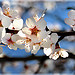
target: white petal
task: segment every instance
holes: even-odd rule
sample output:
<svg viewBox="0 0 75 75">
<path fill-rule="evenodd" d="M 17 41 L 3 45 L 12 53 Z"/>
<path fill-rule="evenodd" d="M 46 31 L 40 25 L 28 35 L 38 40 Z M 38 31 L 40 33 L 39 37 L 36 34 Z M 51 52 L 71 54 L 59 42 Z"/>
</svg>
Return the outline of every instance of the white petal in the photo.
<svg viewBox="0 0 75 75">
<path fill-rule="evenodd" d="M 48 48 L 50 48 L 50 46 L 52 43 L 50 39 L 51 38 L 47 36 L 44 40 L 43 38 L 43 41 L 41 43 L 41 47 Z"/>
<path fill-rule="evenodd" d="M 55 53 L 50 55 L 49 58 L 53 58 L 51 59 L 55 60 L 59 58 L 59 53 L 58 55 L 56 51 Z"/>
<path fill-rule="evenodd" d="M 36 22 L 32 16 L 30 19 L 29 17 L 26 21 L 26 25 L 30 28 L 33 28 L 36 24 Z"/>
<path fill-rule="evenodd" d="M 61 57 L 65 58 L 69 56 L 67 52 L 65 50 L 61 50 L 60 53 Z"/>
<path fill-rule="evenodd" d="M 52 53 L 56 52 L 55 51 L 55 44 L 52 44 L 50 48 L 52 49 Z"/>
<path fill-rule="evenodd" d="M 44 52 L 48 57 L 52 52 L 51 48 L 44 48 Z"/>
<path fill-rule="evenodd" d="M 68 17 L 72 19 L 75 19 L 75 10 L 72 10 L 68 12 Z"/>
<path fill-rule="evenodd" d="M 27 36 L 33 41 L 31 42 L 38 43 L 42 41 L 38 39 L 35 35 L 30 35 L 32 36 Z"/>
<path fill-rule="evenodd" d="M 41 31 L 37 33 L 37 38 L 40 40 L 45 39 L 47 36 L 48 35 L 46 31 L 44 30 Z"/>
<path fill-rule="evenodd" d="M 31 30 L 30 32 L 29 28 L 26 27 L 22 29 L 22 32 L 25 34 L 31 35 Z"/>
<path fill-rule="evenodd" d="M 11 23 L 9 27 L 8 28 L 8 29 L 13 30 L 13 26 L 14 28 L 13 23 Z"/>
<path fill-rule="evenodd" d="M 18 12 L 12 9 L 12 10 L 9 11 L 10 17 L 11 15 L 14 19 L 18 14 Z"/>
<path fill-rule="evenodd" d="M 51 39 L 53 43 L 56 43 L 58 41 L 58 37 L 57 33 L 52 33 L 51 35 Z"/>
<path fill-rule="evenodd" d="M 7 40 L 10 39 L 11 35 L 10 33 L 6 33 L 4 37 L 0 40 L 2 40 L 2 43 L 7 44 L 8 44 Z"/>
<path fill-rule="evenodd" d="M 31 51 L 31 47 L 30 44 L 25 44 L 25 50 L 26 52 L 30 52 Z"/>
<path fill-rule="evenodd" d="M 26 35 L 20 30 L 17 34 L 21 37 L 26 37 Z"/>
<path fill-rule="evenodd" d="M 25 45 L 17 45 L 17 48 L 21 49 L 25 49 Z"/>
<path fill-rule="evenodd" d="M 2 19 L 3 13 L 1 7 L 0 8 L 0 21 Z"/>
<path fill-rule="evenodd" d="M 23 25 L 23 20 L 21 19 L 14 19 L 13 24 L 14 28 L 17 30 L 18 30 L 22 29 Z"/>
<path fill-rule="evenodd" d="M 73 30 L 75 31 L 75 26 L 73 26 Z"/>
<path fill-rule="evenodd" d="M 10 39 L 11 35 L 10 33 L 5 33 L 4 39 L 5 38 L 6 39 Z"/>
<path fill-rule="evenodd" d="M 26 40 L 21 39 L 19 40 L 18 41 L 17 39 L 16 44 L 20 45 L 24 44 L 24 41 Z"/>
<path fill-rule="evenodd" d="M 17 50 L 17 47 L 11 44 L 12 45 L 9 45 L 7 46 L 11 49 Z"/>
<path fill-rule="evenodd" d="M 33 50 L 39 50 L 40 48 L 39 44 L 35 44 L 37 45 L 33 45 Z"/>
<path fill-rule="evenodd" d="M 33 51 L 32 49 L 31 53 L 36 54 L 40 48 L 39 44 L 35 44 L 37 45 L 33 45 Z"/>
<path fill-rule="evenodd" d="M 2 25 L 7 28 L 8 27 L 10 26 L 11 22 L 10 18 L 6 16 L 5 15 L 2 19 Z"/>
<path fill-rule="evenodd" d="M 37 28 L 40 29 L 45 29 L 47 24 L 45 20 L 43 19 L 45 18 L 41 18 L 37 23 Z"/>
<path fill-rule="evenodd" d="M 2 33 L 3 27 L 0 27 L 0 43 L 1 41 Z"/>
<path fill-rule="evenodd" d="M 4 37 L 6 32 L 5 28 L 3 28 L 2 33 L 2 39 Z"/>
<path fill-rule="evenodd" d="M 13 39 L 11 40 L 15 42 L 22 39 L 19 35 L 15 34 L 13 35 L 12 35 L 11 39 Z"/>
<path fill-rule="evenodd" d="M 39 51 L 35 50 L 32 50 L 31 53 L 33 54 L 35 54 Z"/>
<path fill-rule="evenodd" d="M 66 24 L 70 25 L 74 25 L 75 23 L 75 21 L 74 20 L 69 18 L 65 18 L 65 20 L 64 20 Z"/>
</svg>

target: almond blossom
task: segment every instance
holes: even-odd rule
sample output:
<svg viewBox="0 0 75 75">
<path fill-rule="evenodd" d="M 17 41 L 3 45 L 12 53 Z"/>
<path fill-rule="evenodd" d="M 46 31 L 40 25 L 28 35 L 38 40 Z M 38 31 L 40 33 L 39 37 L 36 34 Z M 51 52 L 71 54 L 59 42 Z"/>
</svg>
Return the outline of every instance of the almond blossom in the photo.
<svg viewBox="0 0 75 75">
<path fill-rule="evenodd" d="M 23 28 L 22 31 L 23 33 L 27 35 L 31 40 L 32 38 L 32 41 L 36 43 L 37 42 L 39 42 L 47 36 L 47 32 L 45 31 L 46 23 L 44 19 L 45 18 L 41 18 L 39 21 L 35 22 L 37 21 L 32 17 L 30 19 L 29 17 L 26 21 L 26 23 L 27 27 Z"/>
<path fill-rule="evenodd" d="M 60 45 L 56 45 L 56 43 L 58 40 L 58 35 L 55 33 L 53 33 L 45 39 L 43 41 L 42 45 L 44 48 L 44 53 L 48 56 L 50 57 L 48 58 L 51 58 L 55 60 L 58 58 L 59 58 L 59 56 L 63 57 L 64 58 L 68 57 L 68 52 L 67 54 L 66 50 L 62 50 L 59 46 Z"/>
<path fill-rule="evenodd" d="M 6 28 L 10 26 L 12 20 L 16 18 L 17 14 L 17 12 L 16 11 L 11 9 L 11 11 L 9 5 L 8 4 L 4 4 L 3 7 L 3 12 L 1 8 L 0 9 L 0 27 L 2 27 L 2 26 Z"/>
<path fill-rule="evenodd" d="M 71 26 L 75 32 L 75 10 L 72 10 L 68 12 L 68 17 L 70 18 L 65 18 L 65 23 Z"/>
<path fill-rule="evenodd" d="M 11 49 L 17 50 L 17 48 L 21 48 L 21 46 L 24 50 L 24 46 L 20 45 L 22 46 L 16 44 L 16 41 L 19 40 L 20 37 L 16 34 L 13 35 L 9 33 L 5 33 L 5 35 L 2 39 L 2 43 L 7 44 L 5 45 L 9 45 L 7 46 Z"/>
</svg>

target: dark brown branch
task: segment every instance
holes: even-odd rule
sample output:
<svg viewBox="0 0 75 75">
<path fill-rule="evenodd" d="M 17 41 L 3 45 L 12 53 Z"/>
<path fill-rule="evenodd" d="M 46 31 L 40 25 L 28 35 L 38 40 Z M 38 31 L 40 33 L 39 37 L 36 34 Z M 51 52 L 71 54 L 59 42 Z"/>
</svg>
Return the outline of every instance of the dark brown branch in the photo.
<svg viewBox="0 0 75 75">
<path fill-rule="evenodd" d="M 6 29 L 6 33 L 10 33 L 17 34 L 18 32 L 18 30 L 11 30 L 7 28 Z"/>
<path fill-rule="evenodd" d="M 59 37 L 60 36 L 70 36 L 75 35 L 75 31 L 70 31 L 72 32 L 51 32 L 53 33 L 57 33 Z"/>
<path fill-rule="evenodd" d="M 49 57 L 43 56 L 32 56 L 34 55 L 28 57 L 22 58 L 18 58 L 5 56 L 2 58 L 0 58 L 0 62 L 6 62 L 7 60 L 7 62 L 20 61 L 25 61 L 32 60 L 36 60 L 40 61 L 42 57 L 49 59 L 47 58 Z"/>
<path fill-rule="evenodd" d="M 31 55 L 31 56 L 23 58 L 19 58 L 11 57 L 4 56 L 3 58 L 0 58 L 0 63 L 7 62 L 20 61 L 24 61 L 35 60 L 42 61 L 42 62 L 47 59 L 48 59 L 50 58 L 44 55 L 45 56 L 37 56 Z M 68 58 L 75 59 L 75 55 L 71 53 L 69 53 L 69 58 L 68 56 L 67 60 Z"/>
</svg>

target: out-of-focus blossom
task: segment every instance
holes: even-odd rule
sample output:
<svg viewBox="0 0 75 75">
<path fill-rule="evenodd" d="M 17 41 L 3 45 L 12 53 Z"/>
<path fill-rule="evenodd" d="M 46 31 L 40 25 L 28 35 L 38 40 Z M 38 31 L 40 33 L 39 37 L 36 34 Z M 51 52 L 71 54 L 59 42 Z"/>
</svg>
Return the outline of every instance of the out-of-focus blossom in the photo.
<svg viewBox="0 0 75 75">
<path fill-rule="evenodd" d="M 40 73 L 44 73 L 53 72 L 54 70 L 55 64 L 54 66 L 54 61 L 49 59 L 45 61 L 42 67 L 39 72 Z"/>
<path fill-rule="evenodd" d="M 33 64 L 35 65 L 31 64 L 33 65 L 29 64 L 31 65 L 25 65 L 25 74 L 34 74 L 37 70 L 39 68 L 39 64 Z M 34 67 L 34 68 L 33 69 L 33 67 Z"/>
<path fill-rule="evenodd" d="M 68 17 L 70 18 L 65 18 L 65 23 L 71 26 L 75 32 L 75 10 L 72 10 L 68 12 Z"/>
<path fill-rule="evenodd" d="M 56 3 L 54 2 L 50 2 L 46 1 L 48 2 L 44 2 L 44 7 L 47 8 L 48 11 L 52 10 L 53 12 L 54 7 L 55 9 Z"/>
</svg>

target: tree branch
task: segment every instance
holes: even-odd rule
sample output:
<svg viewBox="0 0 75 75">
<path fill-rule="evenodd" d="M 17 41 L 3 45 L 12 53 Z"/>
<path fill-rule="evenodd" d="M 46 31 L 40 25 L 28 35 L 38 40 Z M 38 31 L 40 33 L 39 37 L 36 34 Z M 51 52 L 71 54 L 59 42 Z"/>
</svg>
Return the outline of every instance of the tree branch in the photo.
<svg viewBox="0 0 75 75">
<path fill-rule="evenodd" d="M 32 56 L 22 58 L 18 58 L 5 56 L 2 58 L 0 58 L 0 63 L 7 62 L 20 61 L 24 61 L 35 60 L 42 61 L 42 62 L 48 59 L 49 59 L 49 57 L 44 55 L 45 56 L 38 56 L 30 55 Z M 72 58 L 70 59 L 75 59 L 75 55 L 71 53 L 69 53 L 69 57 L 65 59 Z M 64 59 L 60 57 L 59 59 Z"/>
</svg>

